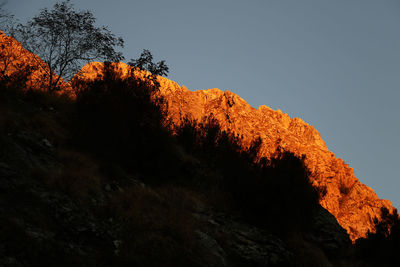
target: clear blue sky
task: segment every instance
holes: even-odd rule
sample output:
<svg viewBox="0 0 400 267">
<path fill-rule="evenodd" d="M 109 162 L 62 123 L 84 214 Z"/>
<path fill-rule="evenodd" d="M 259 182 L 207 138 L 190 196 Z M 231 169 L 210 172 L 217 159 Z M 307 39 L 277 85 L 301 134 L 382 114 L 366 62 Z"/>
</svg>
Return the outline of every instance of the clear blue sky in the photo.
<svg viewBox="0 0 400 267">
<path fill-rule="evenodd" d="M 379 197 L 391 200 L 396 207 L 400 207 L 400 171 L 400 59 L 400 0 L 331 0 L 288 1 L 284 0 L 225 1 L 221 0 L 144 1 L 122 0 L 74 0 L 76 8 L 91 10 L 98 19 L 99 25 L 107 25 L 114 33 L 123 37 L 126 42 L 124 52 L 127 59 L 138 56 L 143 48 L 150 49 L 157 59 L 165 59 L 170 67 L 169 78 L 193 90 L 217 87 L 237 93 L 254 107 L 264 104 L 287 113 L 292 117 L 299 117 L 315 127 L 321 134 L 329 149 L 352 166 L 360 181 L 373 188 Z M 55 0 L 9 0 L 5 7 L 23 21 L 35 15 L 40 8 L 53 6 Z"/>
</svg>

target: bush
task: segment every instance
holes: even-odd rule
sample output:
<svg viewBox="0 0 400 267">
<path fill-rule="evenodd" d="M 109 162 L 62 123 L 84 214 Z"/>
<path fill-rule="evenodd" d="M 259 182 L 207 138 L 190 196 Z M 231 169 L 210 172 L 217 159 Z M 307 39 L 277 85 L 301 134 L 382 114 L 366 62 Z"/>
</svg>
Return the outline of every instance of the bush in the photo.
<svg viewBox="0 0 400 267">
<path fill-rule="evenodd" d="M 356 254 L 355 255 L 356 260 L 362 263 L 359 265 L 368 266 L 397 266 L 399 261 L 398 256 L 398 252 L 400 249 L 400 219 L 397 210 L 394 210 L 391 214 L 387 208 L 381 208 L 381 219 L 374 218 L 376 233 L 368 233 L 367 238 L 358 239 L 356 242 L 355 247 Z"/>
<path fill-rule="evenodd" d="M 111 64 L 105 64 L 103 71 L 103 78 L 88 82 L 81 82 L 74 85 L 77 91 L 76 108 L 76 125 L 74 137 L 74 143 L 79 146 L 106 159 L 122 163 L 126 167 L 137 170 L 156 171 L 163 168 L 157 165 L 162 163 L 162 154 L 166 153 L 169 135 L 165 128 L 165 101 L 160 97 L 156 97 L 157 88 L 148 80 L 136 79 L 132 74 L 127 78 L 123 78 L 115 72 Z"/>
<path fill-rule="evenodd" d="M 247 148 L 243 148 L 241 136 L 222 130 L 216 120 L 211 117 L 203 119 L 200 123 L 187 118 L 182 120 L 182 126 L 176 130 L 177 138 L 187 149 L 201 158 L 210 167 L 209 174 L 217 171 L 219 175 L 209 175 L 203 178 L 208 180 L 207 192 L 213 192 L 217 191 L 219 195 L 224 197 L 213 204 L 220 207 L 230 207 L 230 211 L 235 213 L 239 212 L 246 220 L 280 234 L 287 232 L 307 229 L 310 223 L 314 209 L 318 206 L 319 193 L 312 186 L 309 179 L 310 174 L 304 163 L 304 157 L 299 158 L 292 153 L 282 150 L 278 150 L 275 156 L 270 159 L 260 158 L 259 151 L 262 143 L 259 137 Z"/>
</svg>

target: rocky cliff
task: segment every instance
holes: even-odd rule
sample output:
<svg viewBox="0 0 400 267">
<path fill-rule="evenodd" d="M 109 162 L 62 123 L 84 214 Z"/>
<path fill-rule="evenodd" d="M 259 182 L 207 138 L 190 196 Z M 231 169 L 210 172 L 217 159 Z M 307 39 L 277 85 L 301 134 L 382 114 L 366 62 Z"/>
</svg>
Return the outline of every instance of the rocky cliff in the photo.
<svg viewBox="0 0 400 267">
<path fill-rule="evenodd" d="M 354 176 L 353 169 L 346 164 L 342 159 L 335 157 L 334 153 L 330 152 L 316 129 L 299 118 L 292 118 L 279 110 L 273 110 L 266 106 L 261 106 L 257 109 L 253 108 L 243 99 L 231 92 L 217 89 L 201 90 L 193 92 L 162 77 L 161 88 L 161 93 L 167 100 L 169 104 L 169 114 L 177 124 L 184 115 L 197 119 L 212 114 L 224 128 L 240 134 L 248 144 L 257 137 L 261 137 L 263 142 L 261 150 L 262 156 L 268 157 L 274 153 L 279 146 L 298 155 L 306 155 L 306 164 L 312 174 L 312 183 L 325 193 L 320 204 L 336 217 L 341 226 L 347 230 L 352 240 L 365 236 L 368 231 L 374 231 L 373 219 L 380 214 L 381 206 L 393 210 L 392 202 L 385 200 L 380 200 L 372 189 L 362 183 Z"/>
<path fill-rule="evenodd" d="M 23 48 L 23 46 L 15 39 L 5 34 L 0 30 L 0 77 L 5 75 L 10 76 L 18 76 L 18 78 L 26 79 L 26 88 L 31 88 L 36 90 L 46 88 L 49 75 L 51 74 L 47 64 L 39 57 Z M 68 84 L 61 78 L 60 87 L 64 92 L 72 95 L 69 90 Z M 59 77 L 55 74 L 51 73 L 55 81 Z"/>
<path fill-rule="evenodd" d="M 163 77 L 159 77 L 160 86 L 160 93 L 168 102 L 168 113 L 175 125 L 179 125 L 185 116 L 199 120 L 206 116 L 213 115 L 224 129 L 228 129 L 243 136 L 245 143 L 249 144 L 257 137 L 262 138 L 261 156 L 269 157 L 275 152 L 278 146 L 297 155 L 306 155 L 306 166 L 311 170 L 312 184 L 322 192 L 321 205 L 334 215 L 342 227 L 346 229 L 353 241 L 361 237 L 365 237 L 368 231 L 374 231 L 373 219 L 380 216 L 380 208 L 385 207 L 391 210 L 395 209 L 390 201 L 379 199 L 374 191 L 369 187 L 363 184 L 354 176 L 353 169 L 342 160 L 329 151 L 325 143 L 316 129 L 299 118 L 291 118 L 280 110 L 273 110 L 266 106 L 261 106 L 257 109 L 250 106 L 244 99 L 229 91 L 222 91 L 216 88 L 207 90 L 190 91 L 189 89 Z M 82 78 L 90 79 L 98 76 L 103 63 L 92 63 L 85 66 L 82 70 Z M 127 75 L 129 66 L 123 63 L 119 63 L 114 66 L 122 76 Z"/>
<path fill-rule="evenodd" d="M 334 215 L 342 227 L 346 229 L 352 240 L 366 236 L 368 231 L 374 231 L 373 219 L 380 216 L 380 207 L 387 207 L 390 211 L 394 209 L 390 201 L 379 199 L 373 190 L 359 181 L 354 175 L 352 168 L 328 150 L 318 131 L 299 118 L 292 118 L 279 110 L 273 110 L 266 106 L 261 106 L 257 109 L 253 108 L 244 100 L 232 92 L 215 89 L 192 91 L 166 78 L 159 77 L 160 86 L 160 93 L 168 102 L 168 113 L 173 122 L 178 126 L 184 116 L 199 120 L 206 116 L 213 115 L 224 129 L 228 129 L 243 136 L 245 144 L 249 144 L 257 137 L 262 138 L 261 156 L 269 157 L 275 152 L 278 146 L 299 155 L 306 155 L 306 164 L 312 174 L 312 182 L 323 194 L 321 205 Z M 2 74 L 10 75 L 19 71 L 26 66 L 33 66 L 33 71 L 28 81 L 33 87 L 45 79 L 45 73 L 37 66 L 44 63 L 35 55 L 23 49 L 18 42 L 0 32 L 1 55 L 0 70 Z M 80 74 L 80 78 L 92 79 L 98 76 L 103 63 L 90 63 L 83 68 Z M 127 75 L 129 67 L 123 63 L 113 65 L 123 75 Z M 63 89 L 68 91 L 68 84 L 62 84 Z"/>
</svg>

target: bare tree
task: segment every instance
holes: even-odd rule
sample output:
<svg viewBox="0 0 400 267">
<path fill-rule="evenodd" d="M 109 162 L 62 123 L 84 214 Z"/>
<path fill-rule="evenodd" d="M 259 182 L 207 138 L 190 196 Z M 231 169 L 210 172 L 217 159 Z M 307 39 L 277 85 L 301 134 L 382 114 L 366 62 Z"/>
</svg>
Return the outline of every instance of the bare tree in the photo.
<svg viewBox="0 0 400 267">
<path fill-rule="evenodd" d="M 0 29 L 3 33 L 0 33 L 0 79 L 4 79 L 6 77 L 6 73 L 11 69 L 20 69 L 23 67 L 17 64 L 18 59 L 21 55 L 21 51 L 17 49 L 13 49 L 13 39 L 7 36 L 5 33 L 10 34 L 13 24 L 14 20 L 14 16 L 4 9 L 4 5 L 8 2 L 4 0 L 0 2 Z"/>
<path fill-rule="evenodd" d="M 145 75 L 144 79 L 148 82 L 149 85 L 153 85 L 154 87 L 153 88 L 157 90 L 159 89 L 160 85 L 159 80 L 158 82 L 157 76 L 167 76 L 169 71 L 169 67 L 167 65 L 164 60 L 157 62 L 158 63 L 153 62 L 153 56 L 149 50 L 144 49 L 138 59 L 131 59 L 129 63 L 128 64 L 132 67 L 147 71 L 150 74 Z"/>
<path fill-rule="evenodd" d="M 95 60 L 99 60 L 115 62 L 123 59 L 122 54 L 114 49 L 117 47 L 123 47 L 123 39 L 112 34 L 107 27 L 95 27 L 96 20 L 90 11 L 79 11 L 75 10 L 72 4 L 69 0 L 55 4 L 51 10 L 45 8 L 36 16 L 25 25 L 20 24 L 16 27 L 15 36 L 23 45 L 27 49 L 40 57 L 46 64 L 38 61 L 39 67 L 44 71 L 49 92 L 50 91 L 58 90 L 61 77 L 66 80 L 70 80 L 77 71 L 86 63 Z M 58 77 L 53 75 L 54 72 Z"/>
<path fill-rule="evenodd" d="M 158 63 L 153 62 L 153 56 L 149 50 L 145 49 L 144 49 L 138 59 L 131 59 L 131 60 L 128 64 L 131 66 L 136 67 L 140 69 L 148 71 L 153 74 L 156 75 L 163 76 L 167 76 L 169 69 L 164 60 L 157 62 Z"/>
<path fill-rule="evenodd" d="M 12 31 L 13 26 L 14 22 L 14 16 L 3 7 L 7 4 L 7 1 L 3 0 L 4 1 L 0 1 L 0 30 L 4 32 L 5 33 L 10 34 Z"/>
</svg>

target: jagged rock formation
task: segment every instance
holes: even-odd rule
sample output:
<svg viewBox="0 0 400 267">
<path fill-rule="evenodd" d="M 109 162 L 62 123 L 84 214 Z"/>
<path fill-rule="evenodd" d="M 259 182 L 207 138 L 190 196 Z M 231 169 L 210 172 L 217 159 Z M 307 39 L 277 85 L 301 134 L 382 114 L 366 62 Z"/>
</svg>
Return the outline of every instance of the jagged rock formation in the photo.
<svg viewBox="0 0 400 267">
<path fill-rule="evenodd" d="M 320 204 L 334 215 L 342 227 L 346 229 L 353 241 L 358 238 L 366 236 L 368 231 L 374 231 L 373 218 L 379 217 L 381 207 L 387 207 L 390 211 L 394 209 L 390 201 L 379 199 L 373 190 L 359 181 L 354 175 L 353 170 L 333 153 L 329 151 L 317 130 L 298 118 L 291 118 L 279 110 L 275 111 L 266 106 L 261 106 L 257 109 L 253 108 L 244 100 L 232 92 L 215 89 L 191 91 L 185 87 L 163 77 L 159 77 L 160 86 L 160 93 L 168 102 L 168 113 L 175 125 L 179 125 L 184 117 L 200 120 L 204 117 L 212 115 L 224 129 L 228 129 L 243 136 L 245 144 L 249 144 L 257 137 L 262 138 L 261 156 L 269 157 L 275 152 L 278 146 L 284 149 L 306 157 L 306 164 L 312 174 L 312 183 L 324 193 Z M 43 80 L 43 74 L 38 67 L 38 57 L 22 48 L 18 42 L 0 32 L 0 51 L 2 55 L 0 66 L 0 71 L 4 74 L 10 75 L 18 71 L 25 66 L 32 66 L 34 70 L 31 75 L 29 81 L 34 84 Z M 80 73 L 80 78 L 91 79 L 98 77 L 103 63 L 90 63 L 84 67 Z M 128 65 L 121 63 L 113 65 L 124 77 L 128 72 Z M 63 84 L 62 87 L 68 89 L 68 84 Z M 135 73 L 140 76 L 140 72 Z"/>
<path fill-rule="evenodd" d="M 164 78 L 161 78 L 161 93 L 167 100 L 169 104 L 169 114 L 177 124 L 183 116 L 187 116 L 198 119 L 211 114 L 218 120 L 222 127 L 243 135 L 244 139 L 248 144 L 257 137 L 261 137 L 263 144 L 261 150 L 262 156 L 268 157 L 274 153 L 279 146 L 298 155 L 306 155 L 306 164 L 312 174 L 312 181 L 315 186 L 326 192 L 321 201 L 321 205 L 336 217 L 341 226 L 347 230 L 352 240 L 365 236 L 368 230 L 373 231 L 373 218 L 380 215 L 380 207 L 385 207 L 392 211 L 393 207 L 391 201 L 379 199 L 373 190 L 359 181 L 354 175 L 353 170 L 342 160 L 335 157 L 334 153 L 330 152 L 316 129 L 299 118 L 291 118 L 279 110 L 275 111 L 266 106 L 262 106 L 257 109 L 253 108 L 244 100 L 231 92 L 216 89 L 192 91 Z"/>
<path fill-rule="evenodd" d="M 179 125 L 185 116 L 198 120 L 211 115 L 218 120 L 223 129 L 227 129 L 244 136 L 244 142 L 248 145 L 257 137 L 261 138 L 263 142 L 261 150 L 261 156 L 269 157 L 275 152 L 278 146 L 284 149 L 306 157 L 306 164 L 310 171 L 313 185 L 318 188 L 323 194 L 320 204 L 336 217 L 341 226 L 346 229 L 353 241 L 361 237 L 365 237 L 368 231 L 374 231 L 373 219 L 380 216 L 380 208 L 385 207 L 391 210 L 395 209 L 390 201 L 379 199 L 373 190 L 359 181 L 354 175 L 353 170 L 341 159 L 335 157 L 334 153 L 330 152 L 316 129 L 299 118 L 291 118 L 280 110 L 273 110 L 266 106 L 261 106 L 257 109 L 250 106 L 247 102 L 237 95 L 229 91 L 224 92 L 218 89 L 200 90 L 194 92 L 166 78 L 159 77 L 160 86 L 160 93 L 168 102 L 168 113 L 175 125 Z M 81 78 L 90 79 L 97 77 L 103 63 L 90 63 L 83 68 Z M 129 66 L 120 62 L 113 67 L 123 76 L 127 74 Z"/>
<path fill-rule="evenodd" d="M 183 116 L 187 116 L 198 119 L 211 114 L 218 120 L 222 127 L 243 135 L 244 139 L 248 144 L 256 137 L 260 136 L 263 142 L 261 150 L 262 156 L 268 157 L 274 153 L 278 145 L 286 150 L 293 152 L 297 155 L 306 155 L 306 164 L 312 174 L 312 183 L 326 193 L 321 200 L 321 205 L 336 217 L 338 221 L 348 232 L 352 240 L 365 236 L 368 230 L 373 231 L 373 218 L 379 216 L 381 207 L 385 207 L 392 211 L 393 208 L 391 202 L 386 200 L 380 200 L 372 189 L 362 183 L 354 176 L 353 169 L 328 150 L 319 133 L 314 128 L 298 118 L 291 119 L 288 115 L 279 110 L 275 111 L 265 106 L 254 109 L 240 97 L 228 91 L 224 92 L 216 89 L 192 92 L 185 88 L 165 79 L 162 79 L 161 91 L 169 103 L 169 114 L 177 124 Z"/>
</svg>

